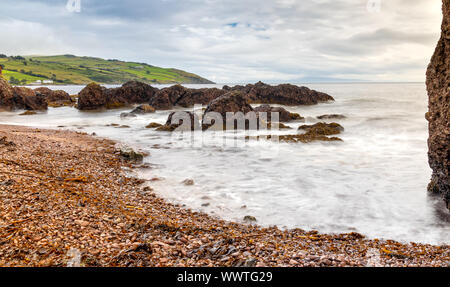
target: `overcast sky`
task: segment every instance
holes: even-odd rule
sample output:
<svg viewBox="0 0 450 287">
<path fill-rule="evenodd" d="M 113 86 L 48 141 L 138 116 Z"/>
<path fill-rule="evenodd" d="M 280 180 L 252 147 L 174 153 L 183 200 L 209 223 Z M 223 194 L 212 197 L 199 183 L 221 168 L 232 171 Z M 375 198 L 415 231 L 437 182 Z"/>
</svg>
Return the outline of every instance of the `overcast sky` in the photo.
<svg viewBox="0 0 450 287">
<path fill-rule="evenodd" d="M 66 8 L 67 0 L 0 0 L 0 53 L 11 55 L 43 55 L 70 54 L 144 62 L 157 66 L 178 68 L 195 73 L 219 83 L 237 83 L 258 81 L 277 82 L 346 81 L 356 80 L 377 81 L 424 81 L 426 68 L 439 36 L 441 19 L 441 0 L 380 0 L 380 9 L 367 7 L 368 0 L 126 0 L 81 0 L 81 12 Z"/>
</svg>

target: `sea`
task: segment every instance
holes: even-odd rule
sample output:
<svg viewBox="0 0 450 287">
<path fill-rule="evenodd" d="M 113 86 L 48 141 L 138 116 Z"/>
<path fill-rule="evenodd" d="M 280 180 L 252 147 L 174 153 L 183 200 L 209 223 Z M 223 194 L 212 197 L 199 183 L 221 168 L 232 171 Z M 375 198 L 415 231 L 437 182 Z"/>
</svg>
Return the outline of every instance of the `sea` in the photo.
<svg viewBox="0 0 450 287">
<path fill-rule="evenodd" d="M 155 192 L 168 201 L 230 221 L 241 222 L 246 215 L 254 216 L 260 226 L 277 226 L 283 229 L 299 228 L 327 233 L 359 232 L 370 238 L 390 239 L 405 243 L 412 242 L 438 244 L 450 244 L 450 215 L 440 198 L 428 195 L 427 188 L 431 175 L 427 154 L 428 129 L 425 114 L 427 110 L 427 95 L 424 83 L 315 83 L 302 85 L 332 95 L 336 101 L 310 106 L 284 107 L 291 112 L 299 113 L 306 120 L 287 123 L 293 130 L 250 132 L 219 131 L 184 133 L 160 132 L 145 128 L 150 122 L 165 123 L 170 111 L 161 111 L 132 118 L 120 117 L 121 113 L 129 112 L 131 108 L 104 111 L 84 112 L 70 107 L 50 108 L 47 112 L 29 116 L 20 116 L 21 111 L 0 113 L 0 123 L 45 128 L 81 131 L 114 140 L 149 153 L 145 161 L 151 167 L 136 171 L 144 179 L 161 178 L 150 183 Z M 325 114 L 341 114 L 347 118 L 325 121 L 340 123 L 346 129 L 339 136 L 343 142 L 286 143 L 264 139 L 248 139 L 247 134 L 296 134 L 299 125 L 321 122 L 317 117 Z M 71 94 L 77 94 L 83 86 L 50 86 L 51 89 L 62 89 Z M 224 85 L 185 85 L 191 88 L 216 87 L 220 88 Z M 201 115 L 202 105 L 189 109 Z M 195 184 L 187 186 L 182 182 L 191 178 Z M 167 86 L 154 85 L 159 88 Z"/>
</svg>

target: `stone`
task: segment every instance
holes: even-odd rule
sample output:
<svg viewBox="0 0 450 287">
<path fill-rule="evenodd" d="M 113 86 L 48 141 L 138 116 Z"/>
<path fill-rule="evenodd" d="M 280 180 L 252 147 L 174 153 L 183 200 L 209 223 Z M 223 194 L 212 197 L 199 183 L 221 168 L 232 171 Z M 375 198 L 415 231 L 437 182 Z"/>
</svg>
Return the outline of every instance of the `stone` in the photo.
<svg viewBox="0 0 450 287">
<path fill-rule="evenodd" d="M 279 122 L 287 122 L 295 120 L 303 120 L 305 119 L 298 114 L 296 113 L 291 113 L 282 107 L 272 107 L 268 104 L 264 104 L 254 109 L 255 112 L 260 113 L 266 113 L 268 122 L 272 121 L 271 117 L 272 113 L 278 113 Z"/>
<path fill-rule="evenodd" d="M 316 118 L 322 120 L 333 119 L 343 119 L 347 118 L 346 116 L 339 114 L 326 114 L 324 115 L 319 116 Z"/>
<path fill-rule="evenodd" d="M 144 104 L 137 107 L 133 110 L 132 109 L 131 114 L 142 114 L 155 113 L 155 108 L 148 104 Z"/>
<path fill-rule="evenodd" d="M 248 215 L 244 217 L 243 220 L 245 222 L 249 223 L 253 223 L 257 221 L 257 219 L 253 216 Z"/>
<path fill-rule="evenodd" d="M 46 87 L 40 87 L 33 90 L 37 93 L 38 93 L 42 94 L 45 98 L 49 106 L 54 107 L 71 106 L 75 104 L 75 102 L 70 95 L 66 92 L 62 90 L 52 90 Z"/>
<path fill-rule="evenodd" d="M 213 125 L 217 125 L 216 121 L 215 115 L 220 115 L 222 118 L 222 125 L 225 130 L 227 125 L 233 125 L 235 129 L 241 128 L 243 127 L 236 126 L 233 119 L 227 119 L 227 113 L 233 113 L 235 116 L 238 113 L 245 118 L 245 129 L 251 128 L 251 121 L 253 121 L 253 125 L 256 124 L 256 129 L 259 125 L 259 119 L 258 115 L 241 92 L 232 91 L 217 98 L 210 102 L 204 113 L 202 125 L 203 125 L 203 129 L 207 129 Z M 218 125 L 220 126 L 220 122 Z"/>
<path fill-rule="evenodd" d="M 449 87 L 450 83 L 450 0 L 443 0 L 443 12 L 444 16 L 441 28 L 441 37 L 438 43 L 427 70 L 427 78 L 426 82 L 429 99 L 429 110 L 426 115 L 429 125 L 428 153 L 429 163 L 432 170 L 432 178 L 428 188 L 430 192 L 441 195 L 445 202 L 448 209 L 450 209 L 450 180 L 449 176 L 450 156 L 450 126 L 449 122 L 450 114 L 450 91 Z"/>
<path fill-rule="evenodd" d="M 185 179 L 182 183 L 187 186 L 191 186 L 194 185 L 194 180 L 190 179 Z"/>
<path fill-rule="evenodd" d="M 107 89 L 95 83 L 92 83 L 86 86 L 78 95 L 78 109 L 83 110 L 93 110 L 103 108 L 111 109 L 125 107 L 134 104 L 141 104 L 148 103 L 155 95 L 158 89 L 154 88 L 147 84 L 135 81 L 130 81 L 118 88 Z"/>
<path fill-rule="evenodd" d="M 306 87 L 300 87 L 289 84 L 283 84 L 275 86 L 268 85 L 261 82 L 259 82 L 253 85 L 239 86 L 232 87 L 224 86 L 223 89 L 230 91 L 239 91 L 243 93 L 250 103 L 280 104 L 289 106 L 300 105 L 313 105 L 321 102 L 334 101 L 334 98 L 327 94 L 310 89 Z"/>
<path fill-rule="evenodd" d="M 307 133 L 326 136 L 327 135 L 333 135 L 340 134 L 344 129 L 340 124 L 334 123 L 324 123 L 320 122 L 322 123 L 317 123 L 313 125 L 303 125 L 298 128 L 298 130 L 305 130 Z"/>
<path fill-rule="evenodd" d="M 155 131 L 169 131 L 171 132 L 176 130 L 179 131 L 188 131 L 201 130 L 200 123 L 199 119 L 197 115 L 191 112 L 185 111 L 175 112 L 170 113 L 166 122 L 165 125 L 158 127 Z M 184 124 L 184 120 L 190 121 L 185 123 Z"/>
</svg>

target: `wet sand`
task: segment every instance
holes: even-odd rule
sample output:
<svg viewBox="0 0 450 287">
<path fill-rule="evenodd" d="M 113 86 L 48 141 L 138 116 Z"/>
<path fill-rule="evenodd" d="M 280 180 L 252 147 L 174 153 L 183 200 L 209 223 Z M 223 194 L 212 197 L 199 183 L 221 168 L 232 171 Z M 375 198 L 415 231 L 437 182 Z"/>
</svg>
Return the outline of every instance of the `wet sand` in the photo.
<svg viewBox="0 0 450 287">
<path fill-rule="evenodd" d="M 132 177 L 133 164 L 122 159 L 114 142 L 80 133 L 0 125 L 0 266 L 450 266 L 450 249 L 448 245 L 438 246 L 411 243 L 403 244 L 388 240 L 368 240 L 359 234 L 321 234 L 315 231 L 283 230 L 228 222 L 169 203 L 153 194 L 151 182 Z"/>
</svg>

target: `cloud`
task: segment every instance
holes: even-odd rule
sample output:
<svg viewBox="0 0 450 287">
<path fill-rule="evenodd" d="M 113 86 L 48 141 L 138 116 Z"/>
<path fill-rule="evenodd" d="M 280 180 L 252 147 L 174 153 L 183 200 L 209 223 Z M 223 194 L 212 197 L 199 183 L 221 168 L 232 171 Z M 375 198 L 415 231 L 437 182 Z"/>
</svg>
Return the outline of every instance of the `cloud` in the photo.
<svg viewBox="0 0 450 287">
<path fill-rule="evenodd" d="M 0 9 L 4 15 L 0 22 L 0 52 L 10 54 L 45 54 L 66 53 L 147 62 L 154 65 L 179 68 L 199 74 L 218 82 L 247 82 L 261 80 L 272 82 L 327 80 L 423 81 L 425 68 L 430 58 L 439 35 L 441 16 L 439 1 L 430 5 L 428 0 L 407 1 L 403 0 L 382 1 L 380 13 L 371 13 L 366 9 L 367 0 L 275 0 L 271 1 L 243 0 L 155 0 L 151 1 L 81 0 L 81 13 L 71 13 L 66 8 L 67 0 L 17 0 L 13 2 L 0 1 Z"/>
</svg>

